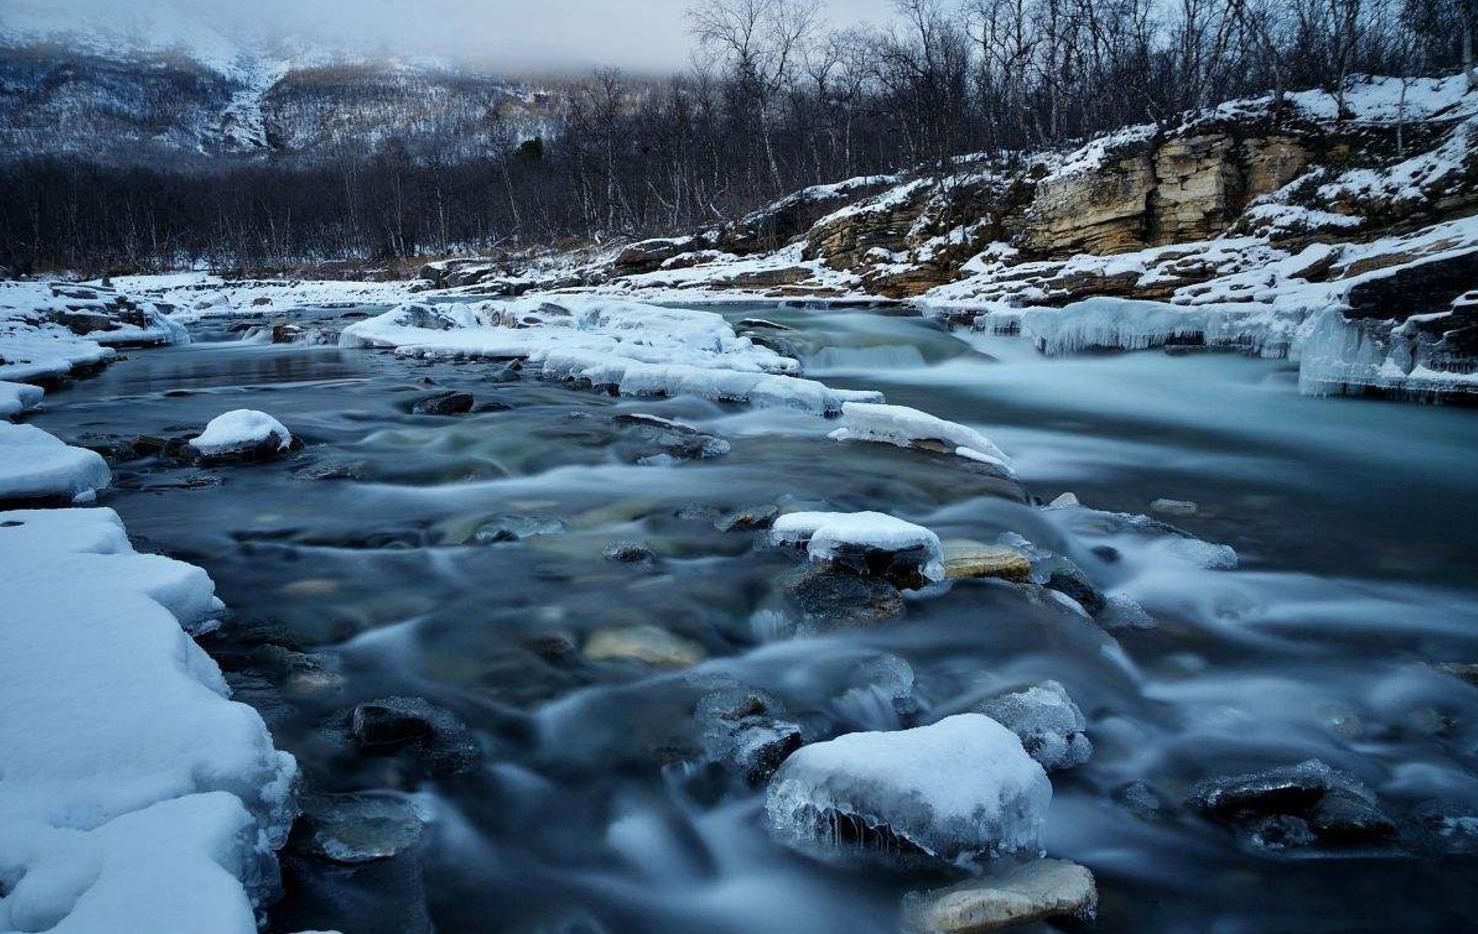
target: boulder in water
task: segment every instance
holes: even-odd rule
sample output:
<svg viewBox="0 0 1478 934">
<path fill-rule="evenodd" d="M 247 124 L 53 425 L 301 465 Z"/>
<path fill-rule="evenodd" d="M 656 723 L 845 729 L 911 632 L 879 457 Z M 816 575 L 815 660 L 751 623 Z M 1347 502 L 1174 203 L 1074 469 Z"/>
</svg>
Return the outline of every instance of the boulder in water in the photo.
<svg viewBox="0 0 1478 934">
<path fill-rule="evenodd" d="M 1098 898 L 1094 877 L 1088 869 L 1070 861 L 1055 859 L 1038 859 L 1005 867 L 987 876 L 969 880 L 947 888 L 921 893 L 912 893 L 905 899 L 904 912 L 909 928 L 922 934 L 978 934 L 1060 917 L 1079 922 L 1090 922 L 1096 914 Z"/>
<path fill-rule="evenodd" d="M 414 403 L 410 409 L 413 414 L 442 416 L 464 414 L 473 410 L 475 398 L 469 393 L 449 390 L 431 394 L 422 398 Z"/>
<path fill-rule="evenodd" d="M 989 698 L 978 705 L 976 709 L 1010 729 L 1019 737 L 1025 750 L 1049 772 L 1076 767 L 1088 762 L 1094 748 L 1086 733 L 1086 718 L 1058 681 L 1048 680 L 1016 692 L 1006 693 Z"/>
<path fill-rule="evenodd" d="M 1375 794 L 1357 779 L 1318 760 L 1308 760 L 1300 764 L 1252 773 L 1213 777 L 1194 785 L 1188 803 L 1208 816 L 1233 827 L 1255 846 L 1277 849 L 1321 843 L 1334 845 L 1379 842 L 1394 836 L 1397 827 L 1380 809 Z"/>
<path fill-rule="evenodd" d="M 471 768 L 480 757 L 481 751 L 470 731 L 454 714 L 419 697 L 394 696 L 358 704 L 349 715 L 348 728 L 350 738 L 361 751 L 372 754 L 392 754 L 408 749 L 413 750 L 420 765 L 432 774 L 454 774 Z"/>
<path fill-rule="evenodd" d="M 598 630 L 587 639 L 584 650 L 585 657 L 591 661 L 636 661 L 657 667 L 676 668 L 688 668 L 703 660 L 706 654 L 700 645 L 650 624 L 624 627 Z"/>
<path fill-rule="evenodd" d="M 820 855 L 860 854 L 911 864 L 968 864 L 1012 853 L 1038 854 L 1040 833 L 1053 792 L 1042 767 L 1028 756 L 1014 733 L 982 714 L 958 714 L 928 726 L 893 732 L 858 732 L 800 748 L 786 760 L 770 783 L 765 811 L 771 831 L 786 844 Z"/>
<path fill-rule="evenodd" d="M 390 858 L 416 845 L 420 840 L 424 823 L 414 804 L 403 796 L 387 793 L 361 793 L 311 796 L 304 800 L 302 814 L 294 828 L 292 847 L 294 852 L 338 863 L 355 864 Z"/>
</svg>

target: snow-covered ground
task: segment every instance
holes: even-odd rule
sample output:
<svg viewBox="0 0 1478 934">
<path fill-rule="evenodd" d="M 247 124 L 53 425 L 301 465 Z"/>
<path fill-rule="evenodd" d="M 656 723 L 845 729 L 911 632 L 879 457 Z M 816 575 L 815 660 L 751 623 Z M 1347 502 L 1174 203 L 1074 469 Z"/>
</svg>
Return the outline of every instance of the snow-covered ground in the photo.
<svg viewBox="0 0 1478 934">
<path fill-rule="evenodd" d="M 116 346 L 177 344 L 189 342 L 185 328 L 168 318 L 156 304 L 136 301 L 111 289 L 60 282 L 0 280 L 0 380 L 25 381 L 62 377 L 75 368 L 105 363 L 114 357 Z"/>
</svg>

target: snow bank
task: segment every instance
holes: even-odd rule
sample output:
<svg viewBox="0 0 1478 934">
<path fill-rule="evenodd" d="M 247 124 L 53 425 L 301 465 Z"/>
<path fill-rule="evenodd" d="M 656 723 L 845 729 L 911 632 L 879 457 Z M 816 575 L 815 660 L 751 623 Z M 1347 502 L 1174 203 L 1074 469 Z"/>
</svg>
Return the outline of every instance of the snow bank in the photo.
<svg viewBox="0 0 1478 934">
<path fill-rule="evenodd" d="M 39 387 L 26 384 L 0 381 L 0 419 L 8 418 L 34 407 L 41 401 L 43 390 Z"/>
<path fill-rule="evenodd" d="M 74 502 L 88 502 L 111 482 L 111 473 L 104 459 L 96 452 L 70 446 L 35 426 L 0 422 L 0 500 L 16 500 L 61 498 Z"/>
<path fill-rule="evenodd" d="M 799 363 L 737 335 L 720 315 L 704 311 L 662 307 L 591 296 L 560 296 L 558 302 L 535 299 L 485 302 L 449 307 L 406 304 L 378 317 L 351 325 L 341 336 L 341 346 L 392 348 L 399 354 L 437 358 L 519 359 L 543 378 L 582 381 L 627 395 L 652 396 L 687 394 L 766 406 L 789 406 L 825 415 L 839 412 L 846 401 L 881 401 L 879 393 L 836 390 L 798 376 Z"/>
<path fill-rule="evenodd" d="M 771 828 L 784 842 L 803 848 L 847 846 L 908 854 L 918 852 L 943 861 L 962 863 L 1018 852 L 1035 854 L 1053 791 L 1044 771 L 1025 751 L 1014 733 L 982 714 L 959 714 L 927 726 L 903 731 L 854 733 L 806 746 L 789 756 L 773 778 L 767 797 L 766 814 Z"/>
<path fill-rule="evenodd" d="M 209 456 L 220 456 L 266 444 L 275 439 L 277 451 L 287 450 L 292 446 L 293 437 L 286 427 L 274 417 L 256 410 L 240 409 L 225 413 L 211 420 L 207 425 L 203 433 L 188 443 L 200 453 Z"/>
<path fill-rule="evenodd" d="M 33 281 L 0 281 L 0 379 L 24 381 L 59 378 L 76 368 L 106 363 L 116 355 L 113 346 L 187 344 L 190 338 L 181 326 L 169 320 L 158 306 L 109 289 L 59 282 Z"/>
<path fill-rule="evenodd" d="M 1014 475 L 1008 458 L 993 442 L 975 430 L 909 407 L 883 404 L 847 402 L 842 409 L 845 426 L 831 433 L 830 437 L 839 441 L 869 441 L 887 443 L 902 447 L 937 446 L 969 460 L 989 464 L 1002 470 L 1009 476 Z"/>
<path fill-rule="evenodd" d="M 292 817 L 296 763 L 275 748 L 258 713 L 229 699 L 221 672 L 186 632 L 208 627 L 222 610 L 205 571 L 167 558 L 134 553 L 117 514 L 107 508 L 0 512 L 0 586 L 7 608 L 0 621 L 0 744 L 4 752 L 0 808 L 0 926 L 4 930 L 79 932 L 149 931 L 153 934 L 249 934 L 256 930 L 253 905 L 272 893 L 277 875 L 272 851 L 283 843 Z"/>
<path fill-rule="evenodd" d="M 923 552 L 922 573 L 927 579 L 937 581 L 944 578 L 942 545 L 938 536 L 928 529 L 882 513 L 865 511 L 853 513 L 818 512 L 795 512 L 778 517 L 772 526 L 771 539 L 778 544 L 805 544 L 808 556 L 814 561 L 831 561 L 848 549 L 869 549 L 891 553 L 917 549 Z"/>
</svg>

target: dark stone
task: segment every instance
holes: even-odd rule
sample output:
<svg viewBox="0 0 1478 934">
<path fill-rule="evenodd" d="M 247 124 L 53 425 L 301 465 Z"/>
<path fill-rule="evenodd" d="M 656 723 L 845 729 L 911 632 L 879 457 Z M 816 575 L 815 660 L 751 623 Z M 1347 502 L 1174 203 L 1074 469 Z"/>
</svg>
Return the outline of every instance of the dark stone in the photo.
<svg viewBox="0 0 1478 934">
<path fill-rule="evenodd" d="M 812 565 L 788 576 L 782 584 L 782 591 L 787 599 L 803 612 L 809 620 L 822 624 L 847 626 L 876 624 L 896 617 L 903 612 L 903 597 L 897 588 L 884 580 L 869 576 L 862 576 L 843 568 L 826 565 Z"/>
<path fill-rule="evenodd" d="M 318 481 L 339 480 L 357 480 L 362 477 L 367 466 L 366 462 L 357 461 L 353 462 L 327 462 L 311 465 L 296 472 L 296 476 L 303 479 Z"/>
<path fill-rule="evenodd" d="M 646 543 L 638 541 L 624 541 L 611 544 L 602 551 L 606 560 L 624 563 L 646 563 L 654 560 L 654 552 Z"/>
<path fill-rule="evenodd" d="M 885 550 L 841 542 L 829 559 L 834 566 L 848 570 L 857 575 L 880 578 L 900 589 L 919 589 L 931 583 L 922 571 L 931 559 L 930 553 L 922 546 L 893 550 Z"/>
<path fill-rule="evenodd" d="M 289 845 L 292 851 L 301 855 L 343 864 L 358 864 L 391 858 L 415 846 L 420 840 L 424 824 L 412 802 L 395 794 L 353 794 L 309 796 L 302 801 L 302 813 L 293 830 Z"/>
<path fill-rule="evenodd" d="M 1346 299 L 1349 308 L 1346 318 L 1404 319 L 1412 315 L 1445 312 L 1451 309 L 1454 300 L 1478 284 L 1478 248 L 1459 254 L 1398 267 L 1390 273 L 1358 282 L 1349 289 Z"/>
<path fill-rule="evenodd" d="M 350 714 L 348 728 L 350 738 L 361 751 L 371 754 L 392 754 L 405 749 L 413 749 L 420 764 L 431 774 L 452 774 L 469 769 L 479 760 L 481 751 L 470 731 L 455 715 L 418 697 L 396 696 L 359 704 Z"/>
<path fill-rule="evenodd" d="M 1199 810 L 1218 815 L 1231 815 L 1241 812 L 1253 812 L 1265 814 L 1289 813 L 1309 809 L 1321 799 L 1330 786 L 1331 768 L 1316 759 L 1295 766 L 1275 768 L 1262 772 L 1212 778 L 1196 784 L 1191 790 L 1190 803 Z"/>
<path fill-rule="evenodd" d="M 1048 588 L 1063 593 L 1078 603 L 1091 615 L 1096 615 L 1106 607 L 1105 597 L 1091 582 L 1078 566 L 1063 557 L 1045 584 Z"/>
<path fill-rule="evenodd" d="M 743 688 L 719 690 L 701 699 L 695 715 L 703 726 L 703 741 L 709 757 L 738 774 L 750 785 L 758 785 L 767 780 L 787 757 L 805 743 L 800 725 L 779 718 L 783 711 L 778 701 L 764 692 Z"/>
<path fill-rule="evenodd" d="M 1390 839 L 1396 832 L 1395 824 L 1373 804 L 1353 794 L 1341 791 L 1334 791 L 1325 795 L 1313 809 L 1310 816 L 1311 827 L 1321 840 L 1339 843 Z"/>
<path fill-rule="evenodd" d="M 1303 847 L 1311 845 L 1317 841 L 1306 820 L 1295 816 L 1281 814 L 1254 819 L 1247 827 L 1248 842 L 1259 848 L 1274 850 L 1280 850 L 1292 847 Z"/>
<path fill-rule="evenodd" d="M 562 632 L 529 635 L 520 639 L 520 645 L 549 664 L 562 665 L 568 663 L 578 658 L 578 645 L 570 634 Z"/>
<path fill-rule="evenodd" d="M 772 504 L 764 504 L 743 508 L 725 513 L 714 521 L 715 528 L 723 532 L 760 530 L 770 528 L 779 514 L 779 508 Z"/>
<path fill-rule="evenodd" d="M 475 404 L 474 397 L 468 393 L 456 391 L 445 391 L 426 396 L 413 404 L 410 411 L 414 414 L 446 416 L 469 413 Z"/>
<path fill-rule="evenodd" d="M 704 433 L 693 427 L 655 416 L 637 413 L 633 414 L 622 414 L 615 417 L 616 423 L 630 429 L 643 441 L 657 448 L 659 453 L 676 460 L 690 460 L 717 457 L 729 453 L 730 442 L 716 436 Z M 638 459 L 649 462 L 657 455 L 649 454 Z"/>
</svg>

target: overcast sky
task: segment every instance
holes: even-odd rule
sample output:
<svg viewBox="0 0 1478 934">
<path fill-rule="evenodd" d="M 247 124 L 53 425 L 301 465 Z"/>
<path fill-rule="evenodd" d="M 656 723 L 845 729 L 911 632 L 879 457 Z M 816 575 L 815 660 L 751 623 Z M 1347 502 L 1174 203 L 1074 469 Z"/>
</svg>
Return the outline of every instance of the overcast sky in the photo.
<svg viewBox="0 0 1478 934">
<path fill-rule="evenodd" d="M 330 46 L 345 44 L 383 46 L 403 52 L 469 58 L 507 70 L 588 68 L 597 65 L 614 65 L 635 71 L 669 71 L 686 66 L 692 51 L 684 12 L 691 0 L 359 0 L 0 0 L 0 18 L 29 19 L 116 29 L 125 23 L 152 34 L 190 36 L 202 25 L 236 39 L 256 31 L 276 32 Z M 837 25 L 886 21 L 891 15 L 889 0 L 823 0 L 825 19 Z"/>
</svg>

